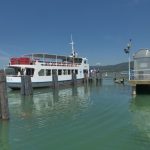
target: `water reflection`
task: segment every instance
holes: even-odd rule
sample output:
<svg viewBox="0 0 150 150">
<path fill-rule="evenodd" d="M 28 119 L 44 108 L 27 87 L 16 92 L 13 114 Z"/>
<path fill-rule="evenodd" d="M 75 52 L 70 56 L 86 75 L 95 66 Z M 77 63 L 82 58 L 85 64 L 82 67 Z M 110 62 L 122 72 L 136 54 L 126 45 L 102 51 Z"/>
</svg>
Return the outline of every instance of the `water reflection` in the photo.
<svg viewBox="0 0 150 150">
<path fill-rule="evenodd" d="M 28 118 L 32 115 L 34 103 L 32 94 L 31 96 L 21 96 L 21 106 L 20 106 L 22 111 L 21 112 L 21 117 L 24 118 Z"/>
<path fill-rule="evenodd" d="M 9 149 L 9 139 L 12 149 L 28 149 L 31 145 L 35 145 L 33 149 L 37 148 L 34 141 L 37 141 L 37 145 L 42 145 L 46 140 L 49 145 L 49 141 L 53 141 L 53 138 L 56 139 L 56 135 L 62 136 L 59 133 L 63 127 L 64 124 L 68 124 L 69 121 L 71 126 L 73 126 L 71 122 L 76 123 L 79 118 L 85 112 L 89 109 L 91 104 L 90 93 L 91 90 L 89 86 L 77 86 L 68 88 L 56 89 L 44 88 L 46 89 L 38 89 L 34 90 L 33 96 L 21 96 L 20 91 L 9 91 L 8 94 L 9 107 L 10 113 L 10 118 L 9 127 L 3 126 L 0 122 L 0 149 Z M 47 135 L 45 139 L 42 143 L 38 142 L 43 139 L 43 135 Z"/>
<path fill-rule="evenodd" d="M 45 114 L 49 114 L 50 115 L 61 112 L 65 113 L 66 112 L 76 110 L 76 109 L 81 110 L 82 110 L 89 107 L 88 106 L 90 102 L 90 90 L 88 86 L 78 86 L 80 87 L 75 86 L 77 87 L 73 87 L 62 89 L 48 89 L 50 88 L 43 89 L 38 89 L 34 90 L 34 94 L 31 96 L 22 96 L 20 95 L 20 91 L 16 92 L 15 90 L 15 95 L 13 92 L 9 92 L 9 102 L 11 114 L 16 117 L 18 116 L 23 119 L 27 119 L 32 118 L 37 116 L 41 116 Z"/>
<path fill-rule="evenodd" d="M 132 99 L 131 104 L 131 110 L 133 113 L 133 124 L 138 128 L 141 133 L 149 138 L 150 138 L 150 96 L 148 95 L 138 95 Z"/>
<path fill-rule="evenodd" d="M 8 126 L 8 122 L 6 121 L 0 121 L 0 149 L 5 150 L 9 150 L 10 148 L 9 140 L 9 136 L 8 133 L 9 135 L 8 130 L 9 130 Z"/>
</svg>

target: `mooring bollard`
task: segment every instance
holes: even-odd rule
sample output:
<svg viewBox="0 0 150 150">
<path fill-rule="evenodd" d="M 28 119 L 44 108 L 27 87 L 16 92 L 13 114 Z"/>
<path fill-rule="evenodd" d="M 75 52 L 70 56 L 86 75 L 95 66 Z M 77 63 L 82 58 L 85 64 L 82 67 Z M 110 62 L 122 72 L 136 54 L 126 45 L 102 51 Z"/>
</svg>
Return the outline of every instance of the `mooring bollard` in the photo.
<svg viewBox="0 0 150 150">
<path fill-rule="evenodd" d="M 24 95 L 32 95 L 33 94 L 33 90 L 32 86 L 31 77 L 27 75 L 23 75 L 22 77 L 21 75 L 21 94 Z"/>
<path fill-rule="evenodd" d="M 7 92 L 6 79 L 6 75 L 4 73 L 0 73 L 0 118 L 6 120 L 10 119 L 9 118 L 9 114 L 8 101 Z"/>
</svg>

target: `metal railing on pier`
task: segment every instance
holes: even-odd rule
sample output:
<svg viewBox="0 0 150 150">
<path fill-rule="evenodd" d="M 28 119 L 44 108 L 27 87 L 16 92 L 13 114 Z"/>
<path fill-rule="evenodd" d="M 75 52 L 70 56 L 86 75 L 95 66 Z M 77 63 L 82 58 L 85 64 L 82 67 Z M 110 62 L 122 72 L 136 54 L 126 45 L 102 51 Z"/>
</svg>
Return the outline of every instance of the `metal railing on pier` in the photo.
<svg viewBox="0 0 150 150">
<path fill-rule="evenodd" d="M 131 80 L 150 80 L 150 69 L 142 69 L 138 70 L 133 70 L 130 77 Z"/>
</svg>

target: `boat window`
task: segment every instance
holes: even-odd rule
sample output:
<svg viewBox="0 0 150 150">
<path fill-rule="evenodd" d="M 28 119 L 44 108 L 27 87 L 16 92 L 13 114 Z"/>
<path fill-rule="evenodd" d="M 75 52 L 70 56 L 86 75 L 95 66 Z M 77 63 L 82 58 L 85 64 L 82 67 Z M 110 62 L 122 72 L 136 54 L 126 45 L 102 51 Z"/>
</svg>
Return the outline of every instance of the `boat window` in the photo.
<svg viewBox="0 0 150 150">
<path fill-rule="evenodd" d="M 71 73 L 71 70 L 68 70 L 68 75 L 72 74 Z"/>
<path fill-rule="evenodd" d="M 71 57 L 67 58 L 67 60 L 65 59 L 64 58 L 63 62 L 66 61 L 70 63 L 74 63 L 72 62 L 77 63 L 82 63 L 82 58 L 73 58 L 75 57 L 71 58 L 73 57 L 69 58 Z"/>
<path fill-rule="evenodd" d="M 17 75 L 18 73 L 19 70 L 20 72 L 20 68 L 6 68 L 5 71 L 6 75 Z"/>
<path fill-rule="evenodd" d="M 74 61 L 74 63 L 82 63 L 82 58 L 75 58 Z"/>
<path fill-rule="evenodd" d="M 87 63 L 85 59 L 84 62 L 85 65 Z"/>
<path fill-rule="evenodd" d="M 55 69 L 52 70 L 52 75 L 57 75 L 57 70 Z"/>
<path fill-rule="evenodd" d="M 38 73 L 39 76 L 44 76 L 44 69 L 41 69 Z"/>
<path fill-rule="evenodd" d="M 74 70 L 71 70 L 72 75 L 74 72 Z"/>
<path fill-rule="evenodd" d="M 67 70 L 65 68 L 63 71 L 64 76 L 65 75 L 67 75 Z"/>
<path fill-rule="evenodd" d="M 78 70 L 75 70 L 75 74 L 78 74 Z"/>
<path fill-rule="evenodd" d="M 58 71 L 58 75 L 62 75 L 62 70 L 60 68 Z"/>
<path fill-rule="evenodd" d="M 26 75 L 31 75 L 32 77 L 34 73 L 34 69 L 32 68 L 26 68 Z M 20 73 L 23 74 L 23 72 Z"/>
<path fill-rule="evenodd" d="M 88 73 L 88 70 L 86 68 L 83 72 L 85 73 L 83 74 Z"/>
<path fill-rule="evenodd" d="M 47 69 L 46 70 L 46 76 L 51 76 L 51 70 Z"/>
</svg>

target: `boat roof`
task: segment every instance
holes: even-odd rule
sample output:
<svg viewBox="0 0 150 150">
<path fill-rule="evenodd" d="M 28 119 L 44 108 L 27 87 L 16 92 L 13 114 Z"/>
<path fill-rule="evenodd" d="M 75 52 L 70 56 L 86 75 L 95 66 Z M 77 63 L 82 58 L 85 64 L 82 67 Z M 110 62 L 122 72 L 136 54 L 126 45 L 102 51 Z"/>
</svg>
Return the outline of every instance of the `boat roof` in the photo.
<svg viewBox="0 0 150 150">
<path fill-rule="evenodd" d="M 32 54 L 26 54 L 22 56 L 27 57 L 33 58 L 36 57 L 40 58 L 44 58 L 55 59 L 55 58 L 60 59 L 72 58 L 72 56 L 68 56 L 60 55 L 53 54 L 39 53 L 36 53 Z M 76 57 L 74 58 L 82 59 L 82 57 Z"/>
</svg>

